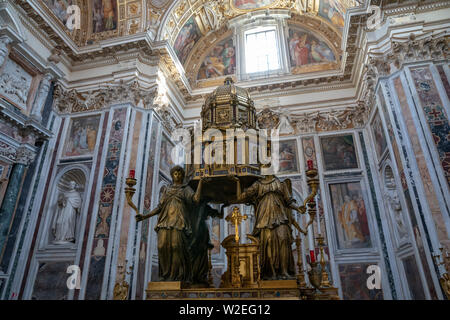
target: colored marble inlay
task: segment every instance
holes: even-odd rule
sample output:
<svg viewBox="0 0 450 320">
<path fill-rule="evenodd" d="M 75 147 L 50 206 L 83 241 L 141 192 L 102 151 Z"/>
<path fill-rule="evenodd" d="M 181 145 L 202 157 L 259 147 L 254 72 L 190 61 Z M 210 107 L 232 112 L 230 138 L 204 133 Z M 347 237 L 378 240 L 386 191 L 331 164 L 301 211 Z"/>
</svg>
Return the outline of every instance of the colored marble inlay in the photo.
<svg viewBox="0 0 450 320">
<path fill-rule="evenodd" d="M 449 84 L 447 76 L 446 77 L 445 71 L 442 65 L 438 65 L 437 67 L 441 80 L 446 92 L 448 99 L 450 99 L 450 84 Z"/>
<path fill-rule="evenodd" d="M 100 299 L 101 289 L 101 284 L 105 267 L 105 257 L 108 245 L 112 211 L 117 181 L 122 146 L 127 113 L 127 108 L 116 109 L 113 117 L 104 169 L 103 178 L 100 194 L 100 201 L 94 236 L 91 260 L 85 299 Z"/>
<path fill-rule="evenodd" d="M 450 127 L 447 116 L 443 107 L 443 104 L 432 76 L 431 72 L 428 67 L 423 67 L 419 68 L 411 69 L 411 72 L 418 95 L 431 133 L 438 152 L 441 163 L 449 185 L 450 185 Z"/>
</svg>

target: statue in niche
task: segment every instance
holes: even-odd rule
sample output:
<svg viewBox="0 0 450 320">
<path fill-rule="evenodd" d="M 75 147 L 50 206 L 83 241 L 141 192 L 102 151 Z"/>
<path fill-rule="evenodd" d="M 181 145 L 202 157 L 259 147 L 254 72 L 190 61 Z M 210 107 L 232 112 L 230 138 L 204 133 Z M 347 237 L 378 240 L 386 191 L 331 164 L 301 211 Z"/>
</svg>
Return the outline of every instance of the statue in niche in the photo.
<svg viewBox="0 0 450 320">
<path fill-rule="evenodd" d="M 199 207 L 191 211 L 191 217 L 190 217 L 192 229 L 192 237 L 190 243 L 190 251 L 192 259 L 192 263 L 193 283 L 207 287 L 209 285 L 208 280 L 209 265 L 208 254 L 208 250 L 214 247 L 210 240 L 209 230 L 206 221 L 209 217 L 216 217 L 223 218 L 223 209 L 219 214 L 219 211 L 210 207 L 206 201 L 202 201 Z"/>
<path fill-rule="evenodd" d="M 408 233 L 407 230 L 405 222 L 403 218 L 403 214 L 402 209 L 397 190 L 395 189 L 391 189 L 390 191 L 386 193 L 386 197 L 388 200 L 390 213 L 394 220 L 399 236 L 400 240 L 406 238 Z"/>
<path fill-rule="evenodd" d="M 138 222 L 156 215 L 159 216 L 155 229 L 157 236 L 159 268 L 159 277 L 160 281 L 182 281 L 186 283 L 192 283 L 192 265 L 189 247 L 189 243 L 192 234 L 192 230 L 189 213 L 193 207 L 199 205 L 203 180 L 200 180 L 197 189 L 195 193 L 188 185 L 183 183 L 185 175 L 184 169 L 180 166 L 175 166 L 169 171 L 172 178 L 172 184 L 165 189 L 159 202 L 158 206 L 146 215 L 137 215 L 136 219 Z"/>
<path fill-rule="evenodd" d="M 53 243 L 58 244 L 75 243 L 75 236 L 77 216 L 81 207 L 82 201 L 80 193 L 76 189 L 77 185 L 75 181 L 69 181 L 69 190 L 61 193 L 58 198 L 58 208 L 52 224 L 52 231 L 54 238 Z"/>
<path fill-rule="evenodd" d="M 291 210 L 299 210 L 295 207 L 289 178 L 282 182 L 273 174 L 269 173 L 263 178 L 255 182 L 248 188 L 241 193 L 238 186 L 237 192 L 238 196 L 234 203 L 252 203 L 255 207 L 255 220 L 253 236 L 259 238 L 261 254 L 261 275 L 263 280 L 288 279 L 295 279 L 295 269 L 292 248 L 293 239 L 291 225 L 294 225 L 297 229 L 301 229 L 293 218 Z"/>
</svg>

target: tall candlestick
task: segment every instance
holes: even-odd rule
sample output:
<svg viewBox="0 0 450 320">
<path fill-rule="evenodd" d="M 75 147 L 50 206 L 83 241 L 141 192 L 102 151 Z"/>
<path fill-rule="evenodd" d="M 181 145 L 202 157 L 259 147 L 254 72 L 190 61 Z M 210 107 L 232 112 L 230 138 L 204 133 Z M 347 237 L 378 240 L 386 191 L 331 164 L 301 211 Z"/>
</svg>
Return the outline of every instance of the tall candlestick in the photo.
<svg viewBox="0 0 450 320">
<path fill-rule="evenodd" d="M 315 248 L 313 232 L 313 226 L 312 224 L 308 226 L 308 238 L 310 254 L 312 251 L 311 259 L 315 258 L 314 257 L 314 252 Z M 315 261 L 310 260 L 313 262 Z"/>
<path fill-rule="evenodd" d="M 130 170 L 129 173 L 129 177 L 133 179 L 135 178 L 135 170 Z"/>
</svg>

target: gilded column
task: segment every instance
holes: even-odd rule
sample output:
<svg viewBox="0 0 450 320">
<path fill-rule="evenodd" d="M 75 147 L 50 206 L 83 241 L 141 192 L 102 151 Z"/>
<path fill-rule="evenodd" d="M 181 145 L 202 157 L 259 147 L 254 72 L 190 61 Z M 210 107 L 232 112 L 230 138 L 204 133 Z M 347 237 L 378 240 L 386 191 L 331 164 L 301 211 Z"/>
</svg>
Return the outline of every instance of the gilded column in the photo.
<svg viewBox="0 0 450 320">
<path fill-rule="evenodd" d="M 13 165 L 8 184 L 3 201 L 0 208 L 0 260 L 2 260 L 5 245 L 8 237 L 8 233 L 14 214 L 17 201 L 19 197 L 23 179 L 28 165 L 34 160 L 35 153 L 29 149 L 22 147 L 16 151 L 16 163 Z"/>
</svg>

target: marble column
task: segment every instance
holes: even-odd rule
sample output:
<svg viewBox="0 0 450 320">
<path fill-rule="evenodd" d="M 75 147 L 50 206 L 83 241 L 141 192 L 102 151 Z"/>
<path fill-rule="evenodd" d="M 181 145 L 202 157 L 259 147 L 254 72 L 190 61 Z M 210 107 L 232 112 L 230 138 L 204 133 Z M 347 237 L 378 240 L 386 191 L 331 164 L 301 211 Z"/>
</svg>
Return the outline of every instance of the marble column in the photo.
<svg viewBox="0 0 450 320">
<path fill-rule="evenodd" d="M 22 183 L 27 167 L 34 159 L 35 153 L 28 148 L 22 147 L 17 150 L 16 157 L 16 161 L 13 165 L 8 184 L 3 201 L 0 208 L 0 260 L 2 259 L 4 248 L 8 237 L 8 233 L 14 214 L 18 198 L 22 187 Z"/>
<path fill-rule="evenodd" d="M 48 95 L 53 77 L 51 74 L 47 73 L 48 74 L 45 74 L 40 83 L 38 92 L 35 99 L 31 115 L 33 118 L 39 121 L 42 119 L 42 110 L 44 106 L 47 96 Z"/>
<path fill-rule="evenodd" d="M 4 36 L 0 38 L 0 67 L 3 65 L 7 58 L 9 54 L 9 50 L 8 46 L 11 42 L 12 44 L 12 39 L 6 36 Z"/>
</svg>

